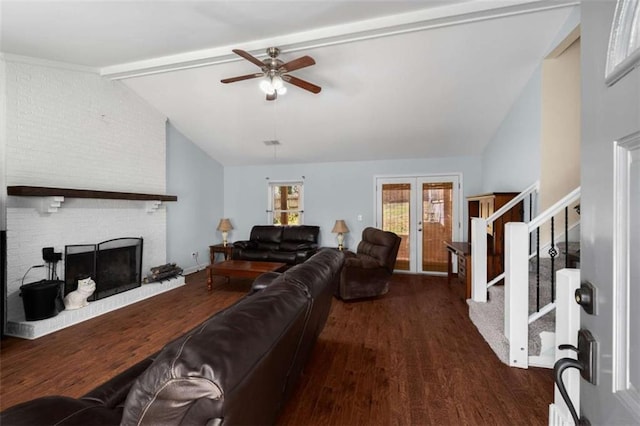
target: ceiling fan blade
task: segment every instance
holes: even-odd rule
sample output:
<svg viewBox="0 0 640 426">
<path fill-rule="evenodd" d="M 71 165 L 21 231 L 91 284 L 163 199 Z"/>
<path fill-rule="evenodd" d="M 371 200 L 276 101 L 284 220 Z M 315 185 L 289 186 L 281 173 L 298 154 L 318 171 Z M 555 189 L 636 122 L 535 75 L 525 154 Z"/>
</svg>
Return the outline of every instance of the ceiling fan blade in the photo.
<svg viewBox="0 0 640 426">
<path fill-rule="evenodd" d="M 304 56 L 299 58 L 298 58 L 284 64 L 279 67 L 284 72 L 289 72 L 306 67 L 316 64 L 315 63 L 314 59 L 309 56 Z"/>
<path fill-rule="evenodd" d="M 251 62 L 261 68 L 265 67 L 264 63 L 247 52 L 239 49 L 233 49 L 232 51 L 238 55 Z"/>
<path fill-rule="evenodd" d="M 283 75 L 282 78 L 286 81 L 301 88 L 311 92 L 315 94 L 319 93 L 321 91 L 321 87 L 318 86 L 306 81 L 290 75 Z"/>
<path fill-rule="evenodd" d="M 265 74 L 261 73 L 253 73 L 255 74 L 251 74 L 230 78 L 222 79 L 221 82 L 224 83 L 230 83 L 249 79 L 261 77 Z"/>
<path fill-rule="evenodd" d="M 267 94 L 266 96 L 266 100 L 268 101 L 272 101 L 276 100 L 277 96 L 277 92 L 272 93 L 274 94 Z"/>
</svg>

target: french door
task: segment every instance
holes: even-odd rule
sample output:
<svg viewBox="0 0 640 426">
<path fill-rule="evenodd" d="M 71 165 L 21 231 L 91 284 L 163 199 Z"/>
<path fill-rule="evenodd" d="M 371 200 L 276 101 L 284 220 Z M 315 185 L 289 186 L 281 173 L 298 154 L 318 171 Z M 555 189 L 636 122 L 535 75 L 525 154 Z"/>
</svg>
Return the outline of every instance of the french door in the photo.
<svg viewBox="0 0 640 426">
<path fill-rule="evenodd" d="M 460 179 L 460 175 L 435 175 L 429 176 L 394 177 L 376 177 L 376 226 L 381 229 L 393 232 L 400 236 L 402 240 L 396 263 L 396 270 L 418 273 L 445 274 L 447 270 L 447 252 L 442 241 L 459 239 L 461 222 Z"/>
</svg>

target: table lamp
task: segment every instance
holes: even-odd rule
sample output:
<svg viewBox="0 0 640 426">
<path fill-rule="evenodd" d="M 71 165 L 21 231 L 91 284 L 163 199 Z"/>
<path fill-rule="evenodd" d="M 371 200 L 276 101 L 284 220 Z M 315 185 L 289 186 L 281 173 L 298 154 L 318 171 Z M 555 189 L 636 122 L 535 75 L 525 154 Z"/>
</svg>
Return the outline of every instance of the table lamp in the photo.
<svg viewBox="0 0 640 426">
<path fill-rule="evenodd" d="M 217 228 L 218 231 L 221 231 L 223 240 L 223 246 L 227 247 L 228 241 L 227 239 L 228 235 L 228 231 L 232 230 L 233 228 L 232 224 L 228 218 L 221 218 Z"/>
<path fill-rule="evenodd" d="M 336 221 L 333 228 L 331 232 L 333 233 L 337 233 L 338 247 L 339 250 L 343 250 L 344 248 L 343 244 L 344 240 L 344 233 L 348 233 L 350 231 L 349 230 L 344 220 L 336 220 Z"/>
</svg>

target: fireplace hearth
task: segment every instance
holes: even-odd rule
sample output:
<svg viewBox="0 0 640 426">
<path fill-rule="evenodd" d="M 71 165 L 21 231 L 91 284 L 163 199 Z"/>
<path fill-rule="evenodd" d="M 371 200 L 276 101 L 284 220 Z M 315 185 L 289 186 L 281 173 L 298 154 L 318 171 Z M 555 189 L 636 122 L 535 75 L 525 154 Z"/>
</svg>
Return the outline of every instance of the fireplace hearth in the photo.
<svg viewBox="0 0 640 426">
<path fill-rule="evenodd" d="M 77 289 L 77 280 L 90 277 L 96 282 L 96 290 L 88 300 L 93 301 L 101 299 L 136 288 L 141 286 L 142 274 L 142 256 L 143 242 L 142 238 L 132 238 L 126 237 L 105 241 L 97 244 L 69 245 L 65 246 L 65 295 Z"/>
</svg>

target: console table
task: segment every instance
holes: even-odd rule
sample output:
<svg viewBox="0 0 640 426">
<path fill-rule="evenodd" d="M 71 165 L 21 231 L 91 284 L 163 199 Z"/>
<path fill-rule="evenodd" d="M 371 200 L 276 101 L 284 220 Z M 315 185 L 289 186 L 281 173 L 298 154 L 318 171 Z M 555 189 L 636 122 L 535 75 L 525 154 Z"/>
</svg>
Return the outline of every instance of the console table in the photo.
<svg viewBox="0 0 640 426">
<path fill-rule="evenodd" d="M 448 255 L 448 283 L 450 288 L 464 300 L 471 298 L 471 271 L 466 268 L 471 266 L 471 244 L 464 242 L 458 242 L 444 241 Z M 458 270 L 457 277 L 453 272 L 453 257 L 454 253 L 457 257 Z"/>
</svg>

